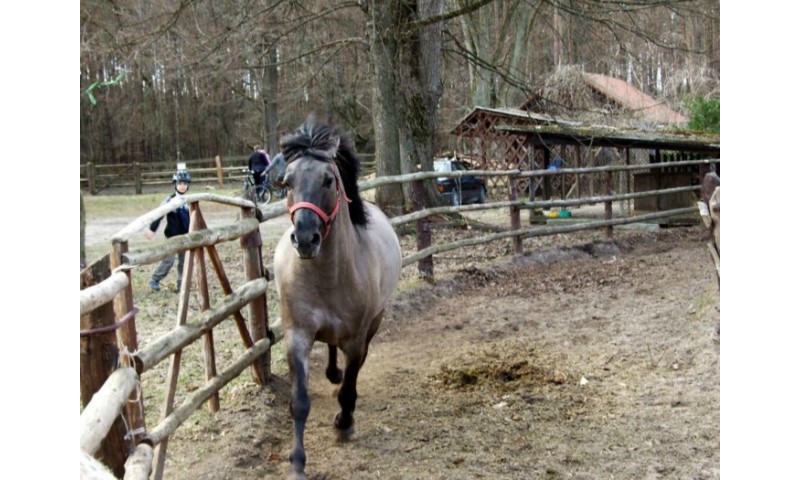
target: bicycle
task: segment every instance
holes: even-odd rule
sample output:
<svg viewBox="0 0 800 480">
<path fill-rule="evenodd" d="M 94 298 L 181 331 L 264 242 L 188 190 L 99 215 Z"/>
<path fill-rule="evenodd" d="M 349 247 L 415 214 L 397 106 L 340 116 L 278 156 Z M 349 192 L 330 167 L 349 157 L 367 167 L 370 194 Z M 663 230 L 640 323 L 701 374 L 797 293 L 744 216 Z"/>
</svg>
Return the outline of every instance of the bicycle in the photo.
<svg viewBox="0 0 800 480">
<path fill-rule="evenodd" d="M 287 193 L 285 188 L 277 186 L 268 178 L 259 185 L 254 185 L 253 172 L 248 169 L 243 169 L 241 173 L 245 173 L 243 188 L 243 194 L 244 198 L 248 198 L 253 200 L 258 204 L 266 204 L 272 201 L 273 196 L 280 198 L 285 198 Z"/>
</svg>

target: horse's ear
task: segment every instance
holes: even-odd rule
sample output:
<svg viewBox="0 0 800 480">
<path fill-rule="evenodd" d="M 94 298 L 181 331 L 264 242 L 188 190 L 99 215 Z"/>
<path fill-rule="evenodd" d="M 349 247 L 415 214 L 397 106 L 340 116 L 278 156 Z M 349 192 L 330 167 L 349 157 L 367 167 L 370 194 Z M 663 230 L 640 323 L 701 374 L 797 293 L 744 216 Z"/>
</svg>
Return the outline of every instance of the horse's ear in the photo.
<svg viewBox="0 0 800 480">
<path fill-rule="evenodd" d="M 340 141 L 340 135 L 334 135 L 330 140 L 329 147 L 326 152 L 329 158 L 334 159 L 337 157 L 337 153 L 339 149 Z"/>
</svg>

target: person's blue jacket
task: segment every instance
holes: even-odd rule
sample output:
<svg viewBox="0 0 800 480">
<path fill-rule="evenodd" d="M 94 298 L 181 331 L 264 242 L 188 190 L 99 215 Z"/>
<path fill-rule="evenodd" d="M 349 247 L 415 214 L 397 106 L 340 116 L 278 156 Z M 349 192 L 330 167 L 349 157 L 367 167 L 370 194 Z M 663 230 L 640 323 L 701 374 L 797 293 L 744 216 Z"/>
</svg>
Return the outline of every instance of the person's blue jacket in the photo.
<svg viewBox="0 0 800 480">
<path fill-rule="evenodd" d="M 170 212 L 166 215 L 167 223 L 164 233 L 167 238 L 182 234 L 188 233 L 190 219 L 189 214 L 188 205 L 184 205 Z M 156 231 L 163 217 L 152 222 L 149 228 L 152 232 Z M 170 201 L 177 193 L 173 193 L 162 202 L 162 205 Z"/>
</svg>

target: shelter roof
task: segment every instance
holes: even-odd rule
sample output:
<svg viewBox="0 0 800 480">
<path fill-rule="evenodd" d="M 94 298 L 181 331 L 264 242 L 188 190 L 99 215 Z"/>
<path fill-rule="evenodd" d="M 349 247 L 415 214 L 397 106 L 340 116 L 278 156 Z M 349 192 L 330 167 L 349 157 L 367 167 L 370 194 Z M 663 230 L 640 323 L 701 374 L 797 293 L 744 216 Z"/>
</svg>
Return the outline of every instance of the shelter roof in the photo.
<svg viewBox="0 0 800 480">
<path fill-rule="evenodd" d="M 553 75 L 546 86 L 539 89 L 518 108 L 540 112 L 548 111 L 575 114 L 585 120 L 596 122 L 633 125 L 643 127 L 673 124 L 685 124 L 689 121 L 687 117 L 667 106 L 665 101 L 656 99 L 623 80 L 604 75 L 584 72 L 577 68 L 565 68 Z"/>
<path fill-rule="evenodd" d="M 631 111 L 640 113 L 649 120 L 661 124 L 684 124 L 690 120 L 685 116 L 671 109 L 662 101 L 657 100 L 633 86 L 622 80 L 604 75 L 583 72 L 582 76 L 586 83 L 592 88 Z"/>
<path fill-rule="evenodd" d="M 489 129 L 496 123 L 501 122 L 518 124 L 523 123 L 532 125 L 553 124 L 579 125 L 578 123 L 569 120 L 557 118 L 551 115 L 541 114 L 515 108 L 492 108 L 475 106 L 472 111 L 460 120 L 450 133 L 456 135 L 468 137 L 476 136 L 478 132 L 484 132 Z"/>
<path fill-rule="evenodd" d="M 495 130 L 513 134 L 526 136 L 531 144 L 552 145 L 556 144 L 573 145 L 579 144 L 584 146 L 601 147 L 652 149 L 707 153 L 719 157 L 720 151 L 720 135 L 708 134 L 673 132 L 656 132 L 631 129 L 620 129 L 602 126 L 576 127 L 561 125 L 499 125 L 494 126 Z"/>
</svg>

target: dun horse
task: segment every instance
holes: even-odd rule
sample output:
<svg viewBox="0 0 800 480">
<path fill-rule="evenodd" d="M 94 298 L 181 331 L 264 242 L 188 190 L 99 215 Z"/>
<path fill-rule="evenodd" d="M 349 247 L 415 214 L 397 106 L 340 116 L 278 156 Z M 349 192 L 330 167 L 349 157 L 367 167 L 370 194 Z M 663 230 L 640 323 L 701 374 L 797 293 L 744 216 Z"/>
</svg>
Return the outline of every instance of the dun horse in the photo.
<svg viewBox="0 0 800 480">
<path fill-rule="evenodd" d="M 386 216 L 374 205 L 361 201 L 356 180 L 361 164 L 348 142 L 333 127 L 316 125 L 310 118 L 293 133 L 281 138 L 281 148 L 286 160 L 285 184 L 289 190 L 287 202 L 293 225 L 283 235 L 276 248 L 274 266 L 292 384 L 291 413 L 294 424 L 294 441 L 290 456 L 291 469 L 288 478 L 305 479 L 306 455 L 303 442 L 304 428 L 310 409 L 308 386 L 309 355 L 315 340 L 328 344 L 329 355 L 326 376 L 333 384 L 340 384 L 338 399 L 341 409 L 333 421 L 341 439 L 348 439 L 354 432 L 354 412 L 357 395 L 357 377 L 366 357 L 370 341 L 377 331 L 401 270 L 401 253 L 398 239 Z M 345 356 L 344 371 L 337 366 L 337 348 Z"/>
</svg>

